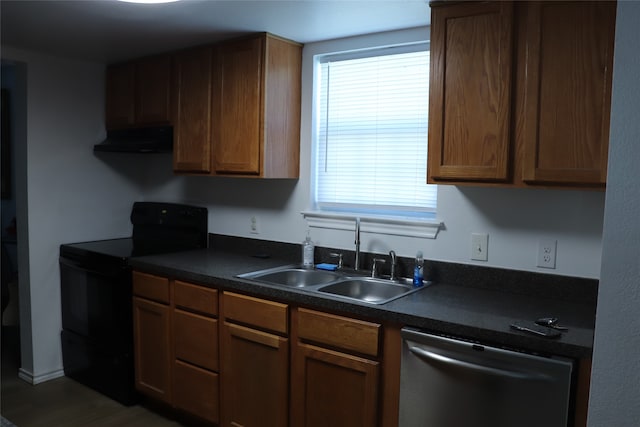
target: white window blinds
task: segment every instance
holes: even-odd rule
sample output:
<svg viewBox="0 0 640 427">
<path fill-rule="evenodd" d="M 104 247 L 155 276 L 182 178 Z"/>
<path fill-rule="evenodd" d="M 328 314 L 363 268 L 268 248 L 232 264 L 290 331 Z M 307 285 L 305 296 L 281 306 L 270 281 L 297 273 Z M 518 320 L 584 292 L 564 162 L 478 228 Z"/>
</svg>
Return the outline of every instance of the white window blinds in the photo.
<svg viewBox="0 0 640 427">
<path fill-rule="evenodd" d="M 426 45 L 421 45 L 420 50 L 407 51 L 389 50 L 368 51 L 358 56 L 329 56 L 320 59 L 317 73 L 319 83 L 316 110 L 315 201 L 317 209 L 375 213 L 398 216 L 432 216 L 436 208 L 437 186 L 426 184 L 428 105 L 429 93 L 429 52 Z"/>
</svg>

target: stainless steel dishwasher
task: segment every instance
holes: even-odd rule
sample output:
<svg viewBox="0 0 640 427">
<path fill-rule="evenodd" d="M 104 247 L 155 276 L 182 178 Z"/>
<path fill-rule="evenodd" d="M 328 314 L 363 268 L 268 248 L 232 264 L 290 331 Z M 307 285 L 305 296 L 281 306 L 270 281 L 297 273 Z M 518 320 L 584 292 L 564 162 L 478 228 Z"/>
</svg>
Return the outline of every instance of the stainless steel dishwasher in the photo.
<svg viewBox="0 0 640 427">
<path fill-rule="evenodd" d="M 429 334 L 413 328 L 402 328 L 403 345 L 402 352 L 399 427 L 567 427 L 570 418 L 569 413 L 573 364 L 570 359 L 542 357 Z"/>
</svg>

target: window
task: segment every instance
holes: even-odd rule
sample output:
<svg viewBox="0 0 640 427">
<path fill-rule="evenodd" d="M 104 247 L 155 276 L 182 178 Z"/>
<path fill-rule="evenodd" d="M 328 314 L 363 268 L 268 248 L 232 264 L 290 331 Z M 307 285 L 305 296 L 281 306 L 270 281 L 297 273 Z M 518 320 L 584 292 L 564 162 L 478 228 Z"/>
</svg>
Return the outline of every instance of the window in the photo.
<svg viewBox="0 0 640 427">
<path fill-rule="evenodd" d="M 436 210 L 437 186 L 426 184 L 429 72 L 429 53 L 427 43 L 405 47 L 370 50 L 354 53 L 322 56 L 318 58 L 316 72 L 315 168 L 313 198 L 316 210 L 380 215 L 391 217 L 433 218 Z"/>
</svg>

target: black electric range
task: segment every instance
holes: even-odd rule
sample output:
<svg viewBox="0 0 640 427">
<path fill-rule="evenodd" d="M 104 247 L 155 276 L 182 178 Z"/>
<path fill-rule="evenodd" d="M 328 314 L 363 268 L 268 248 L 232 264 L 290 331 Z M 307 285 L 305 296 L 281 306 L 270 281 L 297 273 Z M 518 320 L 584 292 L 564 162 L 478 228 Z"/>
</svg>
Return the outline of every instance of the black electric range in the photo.
<svg viewBox="0 0 640 427">
<path fill-rule="evenodd" d="M 208 213 L 206 208 L 178 204 L 150 202 L 135 202 L 130 216 L 133 227 L 132 237 L 67 244 L 60 246 L 60 258 L 62 325 L 63 329 L 61 334 L 64 372 L 68 376 L 126 405 L 135 404 L 139 398 L 134 385 L 134 373 L 131 269 L 128 259 L 137 256 L 206 248 L 208 239 Z"/>
</svg>

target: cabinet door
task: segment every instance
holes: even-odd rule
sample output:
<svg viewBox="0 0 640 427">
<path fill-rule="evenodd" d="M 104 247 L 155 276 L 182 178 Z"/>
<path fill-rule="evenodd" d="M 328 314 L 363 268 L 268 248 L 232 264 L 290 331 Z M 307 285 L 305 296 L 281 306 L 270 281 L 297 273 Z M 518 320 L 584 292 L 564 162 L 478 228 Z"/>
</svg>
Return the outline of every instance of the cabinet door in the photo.
<svg viewBox="0 0 640 427">
<path fill-rule="evenodd" d="M 292 391 L 292 425 L 310 427 L 323 427 L 327 426 L 338 427 L 369 427 L 378 425 L 377 417 L 379 364 L 378 362 L 306 344 L 298 343 L 294 364 Z"/>
<path fill-rule="evenodd" d="M 431 30 L 431 60 L 428 157 L 428 169 L 429 183 L 441 180 L 493 181 L 504 181 L 510 178 L 509 164 L 512 153 L 510 141 L 511 92 L 513 50 L 513 5 L 509 2 L 471 2 L 451 5 L 440 5 L 432 7 Z"/>
<path fill-rule="evenodd" d="M 288 425 L 288 339 L 268 333 L 225 322 L 222 331 L 223 339 L 222 343 L 223 359 L 221 376 L 222 380 L 222 426 L 245 427 L 284 427 Z"/>
<path fill-rule="evenodd" d="M 170 368 L 170 318 L 168 306 L 140 298 L 134 297 L 133 302 L 135 373 L 136 388 L 142 393 L 159 400 L 169 403 L 171 399 L 170 392 Z"/>
<path fill-rule="evenodd" d="M 135 120 L 135 72 L 136 68 L 134 63 L 125 63 L 110 66 L 107 68 L 106 85 L 106 115 L 105 119 L 107 129 L 114 129 L 126 127 L 133 125 Z"/>
<path fill-rule="evenodd" d="M 524 182 L 580 184 L 605 184 L 606 180 L 615 17 L 616 2 L 571 2 L 531 2 L 527 4 L 526 70 L 523 177 Z"/>
<path fill-rule="evenodd" d="M 262 118 L 263 104 L 262 93 L 264 36 L 225 43 L 216 48 L 214 77 L 213 136 L 214 153 L 213 160 L 216 174 L 260 174 L 261 149 L 263 141 L 263 128 Z"/>
<path fill-rule="evenodd" d="M 264 56 L 264 73 L 262 93 L 264 104 L 263 125 L 264 133 L 262 145 L 260 171 L 261 177 L 272 178 L 299 178 L 300 144 L 301 75 L 302 46 L 296 43 L 290 42 L 271 35 L 267 35 Z"/>
<path fill-rule="evenodd" d="M 211 65 L 212 53 L 210 47 L 187 50 L 176 55 L 175 66 L 175 88 L 176 92 L 174 104 L 174 139 L 173 162 L 174 172 L 201 172 L 208 173 L 210 169 L 211 105 Z"/>
<path fill-rule="evenodd" d="M 171 122 L 170 98 L 171 78 L 171 59 L 170 55 L 162 55 L 158 56 L 145 58 L 137 62 L 136 67 L 136 123 L 141 124 L 165 124 Z"/>
</svg>

